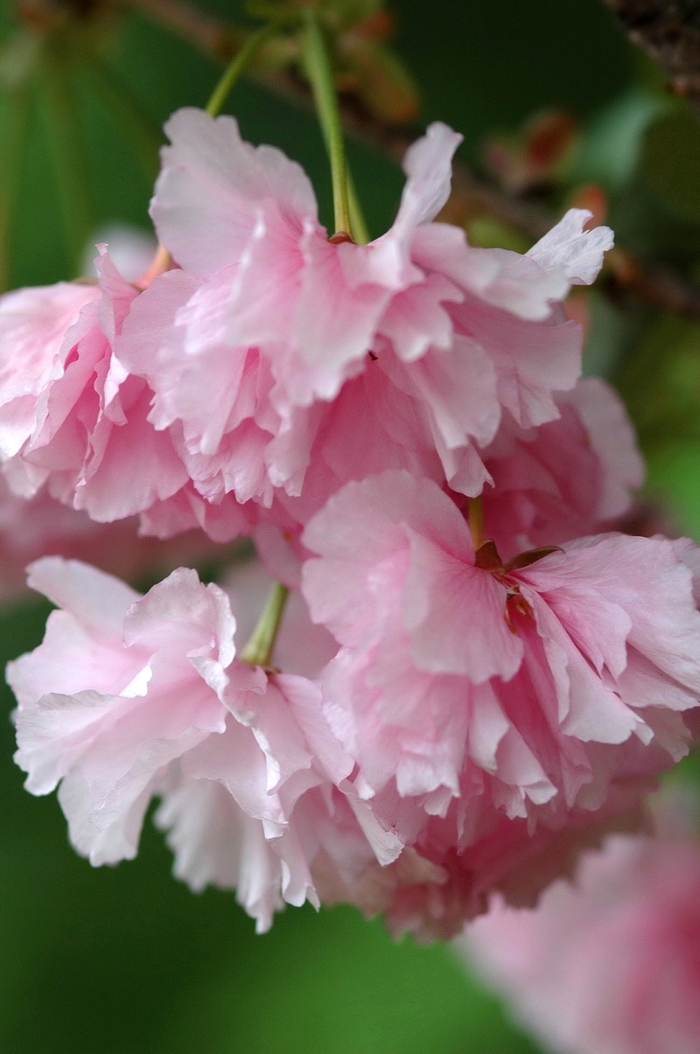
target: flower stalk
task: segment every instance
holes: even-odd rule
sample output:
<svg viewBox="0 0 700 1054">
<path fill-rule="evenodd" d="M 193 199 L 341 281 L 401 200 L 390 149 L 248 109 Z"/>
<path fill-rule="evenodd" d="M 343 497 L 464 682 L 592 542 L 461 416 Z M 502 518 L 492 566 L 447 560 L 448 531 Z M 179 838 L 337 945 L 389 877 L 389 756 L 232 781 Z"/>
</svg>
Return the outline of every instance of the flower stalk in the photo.
<svg viewBox="0 0 700 1054">
<path fill-rule="evenodd" d="M 221 111 L 229 94 L 239 79 L 246 71 L 250 63 L 261 46 L 279 30 L 279 21 L 271 21 L 250 36 L 228 65 L 212 94 L 205 108 L 212 117 L 216 117 Z"/>
<path fill-rule="evenodd" d="M 334 238 L 342 241 L 344 236 L 353 240 L 354 227 L 351 216 L 347 166 L 341 117 L 327 47 L 315 11 L 308 7 L 304 12 L 306 27 L 303 50 L 304 63 L 330 158 L 333 192 L 335 231 Z"/>
<path fill-rule="evenodd" d="M 352 231 L 355 242 L 362 245 L 367 244 L 370 240 L 370 236 L 356 190 L 351 171 L 346 167 L 348 187 L 348 200 Z"/>
<path fill-rule="evenodd" d="M 271 659 L 279 627 L 289 593 L 289 589 L 280 583 L 275 583 L 259 620 L 240 656 L 242 662 L 267 668 L 271 666 Z"/>
</svg>

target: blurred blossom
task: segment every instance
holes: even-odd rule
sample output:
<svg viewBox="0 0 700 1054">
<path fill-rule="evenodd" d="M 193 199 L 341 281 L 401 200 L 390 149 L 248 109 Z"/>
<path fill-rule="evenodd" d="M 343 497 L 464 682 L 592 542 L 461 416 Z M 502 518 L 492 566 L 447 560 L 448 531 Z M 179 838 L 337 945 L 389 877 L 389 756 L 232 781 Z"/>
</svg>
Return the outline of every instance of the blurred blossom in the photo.
<svg viewBox="0 0 700 1054">
<path fill-rule="evenodd" d="M 25 567 L 40 556 L 55 555 L 86 561 L 101 569 L 131 581 L 166 573 L 185 562 L 197 563 L 204 560 L 221 559 L 221 552 L 201 530 L 191 530 L 165 542 L 138 535 L 138 519 L 134 517 L 109 524 L 102 524 L 91 520 L 85 512 L 72 509 L 55 500 L 44 489 L 31 499 L 21 498 L 10 491 L 4 477 L 0 474 L 0 599 L 9 600 L 28 594 Z"/>
<path fill-rule="evenodd" d="M 545 892 L 536 910 L 514 910 L 494 896 L 489 914 L 472 923 L 458 944 L 472 966 L 505 996 L 517 1016 L 556 1054 L 697 1054 L 700 1041 L 700 841 L 682 807 L 667 801 L 657 822 L 658 835 L 616 835 L 609 837 L 602 851 L 586 853 L 581 860 L 573 884 L 560 879 Z"/>
<path fill-rule="evenodd" d="M 81 271 L 85 276 L 98 280 L 98 270 L 94 263 L 98 253 L 96 246 L 102 243 L 108 244 L 111 258 L 118 272 L 129 282 L 135 282 L 149 267 L 157 249 L 157 241 L 154 236 L 135 226 L 120 223 L 100 227 L 86 247 L 82 261 Z"/>
<path fill-rule="evenodd" d="M 496 179 L 510 192 L 521 193 L 552 182 L 561 176 L 572 156 L 580 135 L 577 122 L 573 115 L 562 109 L 548 109 L 531 115 L 520 131 L 512 135 L 496 135 L 487 140 L 483 148 L 484 160 Z"/>
</svg>

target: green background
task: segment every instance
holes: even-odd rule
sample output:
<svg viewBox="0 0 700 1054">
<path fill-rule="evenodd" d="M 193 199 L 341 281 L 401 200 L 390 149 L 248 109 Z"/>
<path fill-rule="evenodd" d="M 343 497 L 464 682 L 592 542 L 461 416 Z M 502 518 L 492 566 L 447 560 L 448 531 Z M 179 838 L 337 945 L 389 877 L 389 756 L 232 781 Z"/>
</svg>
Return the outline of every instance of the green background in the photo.
<svg viewBox="0 0 700 1054">
<path fill-rule="evenodd" d="M 148 824 L 138 861 L 95 871 L 68 847 L 63 818 L 54 799 L 34 800 L 21 789 L 21 775 L 12 764 L 11 694 L 4 689 L 0 725 L 0 869 L 0 1053 L 7 1054 L 413 1054 L 523 1054 L 536 1048 L 507 1021 L 497 1001 L 468 976 L 450 947 L 391 942 L 379 921 L 367 922 L 351 909 L 288 909 L 261 938 L 230 895 L 211 890 L 197 897 L 170 877 L 170 856 Z M 653 116 L 665 112 L 658 79 L 623 40 L 599 0 L 396 0 L 397 48 L 416 76 L 425 97 L 421 120 L 444 119 L 465 135 L 464 155 L 477 160 L 483 138 L 496 130 L 513 130 L 538 107 L 564 106 L 580 118 L 587 136 L 569 180 L 597 178 L 612 194 L 614 220 L 631 246 L 694 271 L 700 246 L 700 204 L 695 199 L 700 153 L 688 149 L 696 132 L 683 108 L 672 110 L 676 126 L 659 118 L 653 135 L 642 136 Z M 697 535 L 700 522 L 698 391 L 700 380 L 698 326 L 634 304 L 612 304 L 598 294 L 587 361 L 617 377 L 637 418 L 652 466 L 651 493 L 666 495 L 678 524 Z M 157 125 L 178 105 L 204 104 L 220 72 L 213 64 L 159 29 L 135 17 L 114 26 L 109 58 Z M 10 242 L 10 284 L 38 284 L 69 276 L 70 263 L 63 241 L 45 114 L 35 112 L 30 121 Z M 86 79 L 78 89 L 97 222 L 128 221 L 147 229 L 148 179 Z M 244 82 L 228 103 L 249 139 L 276 143 L 308 167 L 327 217 L 330 183 L 318 130 L 313 117 Z M 355 144 L 349 149 L 359 191 L 375 235 L 391 223 L 403 177 L 389 161 Z M 0 649 L 4 661 L 39 643 L 46 610 L 29 604 L 0 614 Z M 237 6 L 220 3 L 217 10 L 236 15 Z"/>
</svg>

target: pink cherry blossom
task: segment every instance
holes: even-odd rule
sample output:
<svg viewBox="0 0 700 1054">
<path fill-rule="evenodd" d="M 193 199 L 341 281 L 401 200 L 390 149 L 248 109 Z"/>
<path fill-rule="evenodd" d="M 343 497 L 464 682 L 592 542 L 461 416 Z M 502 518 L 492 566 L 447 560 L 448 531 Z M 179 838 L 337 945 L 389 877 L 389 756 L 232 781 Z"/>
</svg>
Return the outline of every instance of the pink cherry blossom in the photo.
<svg viewBox="0 0 700 1054">
<path fill-rule="evenodd" d="M 560 880 L 544 893 L 537 911 L 515 911 L 495 899 L 489 914 L 471 924 L 462 945 L 473 965 L 508 999 L 518 1017 L 556 1054 L 695 1054 L 700 1030 L 700 846 L 696 836 L 675 832 L 664 832 L 658 837 L 611 836 L 602 852 L 586 854 L 579 863 L 574 886 Z"/>
<path fill-rule="evenodd" d="M 607 535 L 570 542 L 561 551 L 527 554 L 504 566 L 491 543 L 474 552 L 469 529 L 457 506 L 431 481 L 414 479 L 404 472 L 389 472 L 343 488 L 307 526 L 302 542 L 319 557 L 304 565 L 304 591 L 314 620 L 328 627 L 343 647 L 324 673 L 329 724 L 360 767 L 354 785 L 386 830 L 394 831 L 404 845 L 429 846 L 424 855 L 435 863 L 441 851 L 476 853 L 503 818 L 520 821 L 530 836 L 540 822 L 556 826 L 574 809 L 599 810 L 622 774 L 648 779 L 685 754 L 690 735 L 681 715 L 698 705 L 700 692 L 700 617 L 693 598 L 692 574 L 670 541 Z"/>
<path fill-rule="evenodd" d="M 449 194 L 451 157 L 460 137 L 438 123 L 407 153 L 405 168 L 408 178 L 395 224 L 369 245 L 331 242 L 318 222 L 315 196 L 305 173 L 277 149 L 244 143 L 234 120 L 188 109 L 177 112 L 166 126 L 173 146 L 166 148 L 151 212 L 160 238 L 180 268 L 157 277 L 133 306 L 117 344 L 117 357 L 132 374 L 145 378 L 155 394 L 149 419 L 159 431 L 172 430 L 196 492 L 207 502 L 221 502 L 225 495 L 269 509 L 276 495 L 302 524 L 309 507 L 319 508 L 338 485 L 356 477 L 348 432 L 335 423 L 339 397 L 348 409 L 363 402 L 362 417 L 367 422 L 382 402 L 390 411 L 389 421 L 371 420 L 370 429 L 378 437 L 371 472 L 396 467 L 447 478 L 454 490 L 476 495 L 489 477 L 477 450 L 493 440 L 505 408 L 524 429 L 559 417 L 553 393 L 572 389 L 580 371 L 581 332 L 577 324 L 565 320 L 560 303 L 572 283 L 592 281 L 612 240 L 607 228 L 583 232 L 589 214 L 575 209 L 527 255 L 468 247 L 462 230 L 432 221 Z"/>
<path fill-rule="evenodd" d="M 143 379 L 129 376 L 113 355 L 114 343 L 137 292 L 118 274 L 104 248 L 96 263 L 100 277 L 98 286 L 62 283 L 57 286 L 8 294 L 0 300 L 0 326 L 5 364 L 0 373 L 0 453 L 5 460 L 5 473 L 13 489 L 24 496 L 34 495 L 44 483 L 53 496 L 103 522 L 128 517 L 174 494 L 187 483 L 188 476 L 168 434 L 157 432 L 147 421 L 151 395 Z"/>
<path fill-rule="evenodd" d="M 192 483 L 190 480 L 171 496 L 151 503 L 139 516 L 139 532 L 145 536 L 153 536 L 162 540 L 172 539 L 184 532 L 201 529 L 214 543 L 225 543 L 245 535 L 251 534 L 258 521 L 257 509 L 252 502 L 245 506 L 238 504 L 233 494 L 226 495 L 216 502 L 208 501 L 199 494 Z"/>
<path fill-rule="evenodd" d="M 8 678 L 17 697 L 18 764 L 28 773 L 27 788 L 35 794 L 47 794 L 60 783 L 59 800 L 68 819 L 72 844 L 96 865 L 135 856 L 144 813 L 153 794 L 163 798 L 157 822 L 167 830 L 176 855 L 176 872 L 198 889 L 208 881 L 237 888 L 239 899 L 264 930 L 282 903 L 319 902 L 309 864 L 320 854 L 327 863 L 343 854 L 334 844 L 360 846 L 358 868 L 374 856 L 343 793 L 332 788 L 345 782 L 354 764 L 330 730 L 322 712 L 322 689 L 310 679 L 294 673 L 268 672 L 235 659 L 235 622 L 227 595 L 218 586 L 201 584 L 194 572 L 180 568 L 142 598 L 117 580 L 78 562 L 46 557 L 31 567 L 30 583 L 61 607 L 50 615 L 43 644 L 9 665 Z M 313 667 L 333 652 L 334 644 L 321 629 L 322 648 L 295 654 L 297 663 Z M 334 813 L 345 818 L 334 835 Z M 352 872 L 354 862 L 348 859 L 342 866 Z"/>
</svg>

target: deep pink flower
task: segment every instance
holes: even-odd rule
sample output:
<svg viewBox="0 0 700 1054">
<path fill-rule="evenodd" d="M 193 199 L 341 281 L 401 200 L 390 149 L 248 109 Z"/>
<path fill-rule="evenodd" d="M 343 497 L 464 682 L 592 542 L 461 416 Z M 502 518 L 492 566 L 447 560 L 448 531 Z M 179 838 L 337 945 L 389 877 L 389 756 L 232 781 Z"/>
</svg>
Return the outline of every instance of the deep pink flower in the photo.
<svg viewBox="0 0 700 1054">
<path fill-rule="evenodd" d="M 607 535 L 567 543 L 564 551 L 528 554 L 504 566 L 491 546 L 475 554 L 467 525 L 456 505 L 432 481 L 412 479 L 406 472 L 390 472 L 343 488 L 307 526 L 302 542 L 321 557 L 304 566 L 304 589 L 314 620 L 327 626 L 343 647 L 324 674 L 329 701 L 325 710 L 334 731 L 360 766 L 355 786 L 387 830 L 393 830 L 405 845 L 438 844 L 456 853 L 475 852 L 505 815 L 531 834 L 539 822 L 559 826 L 569 810 L 600 810 L 621 773 L 649 778 L 686 753 L 689 734 L 681 713 L 697 706 L 700 694 L 700 617 L 693 598 L 692 573 L 670 541 Z"/>
<path fill-rule="evenodd" d="M 60 781 L 59 800 L 68 819 L 72 843 L 96 865 L 135 856 L 145 811 L 154 793 L 164 799 L 157 816 L 176 852 L 176 872 L 198 889 L 208 881 L 237 888 L 239 899 L 264 930 L 281 903 L 318 902 L 309 865 L 319 853 L 331 860 L 336 842 L 361 845 L 359 867 L 373 855 L 348 803 L 334 805 L 334 786 L 344 783 L 354 764 L 331 733 L 322 712 L 322 690 L 314 681 L 293 672 L 268 672 L 235 659 L 235 624 L 227 595 L 215 585 L 203 586 L 193 571 L 181 569 L 141 597 L 115 579 L 80 563 L 48 557 L 32 566 L 30 582 L 62 608 L 49 616 L 45 641 L 34 651 L 10 664 L 7 675 L 19 702 L 16 718 L 19 749 L 15 759 L 28 774 L 27 788 L 35 794 L 49 793 Z M 290 647 L 297 664 L 312 666 L 332 654 L 333 644 L 322 630 L 321 651 Z M 334 809 L 344 816 L 338 835 L 332 833 Z M 307 619 L 307 638 L 315 634 Z M 314 799 L 296 807 L 310 793 Z"/>
<path fill-rule="evenodd" d="M 535 829 L 527 819 L 513 818 L 485 807 L 480 815 L 473 809 L 472 823 L 465 825 L 458 802 L 453 802 L 446 817 L 430 816 L 419 826 L 414 844 L 400 850 L 377 842 L 381 826 L 368 830 L 368 837 L 383 865 L 373 859 L 339 898 L 353 902 L 369 916 L 382 911 L 387 926 L 395 937 L 409 932 L 420 944 L 453 937 L 462 931 L 466 921 L 486 912 L 492 894 L 499 891 L 510 905 L 532 908 L 552 881 L 571 874 L 583 849 L 599 845 L 609 832 L 647 830 L 649 821 L 644 802 L 655 786 L 653 775 L 661 762 L 659 749 L 643 751 L 629 742 L 617 751 L 615 777 L 609 785 L 605 803 L 594 811 L 555 799 L 539 812 Z M 381 816 L 384 793 L 367 803 Z"/>
<path fill-rule="evenodd" d="M 612 836 L 602 852 L 587 854 L 580 861 L 574 885 L 559 881 L 544 893 L 536 911 L 516 911 L 495 900 L 489 913 L 470 926 L 462 946 L 475 967 L 506 996 L 519 1018 L 556 1054 L 696 1054 L 700 1032 L 700 845 L 696 837 L 667 832 L 656 838 Z"/>
</svg>

